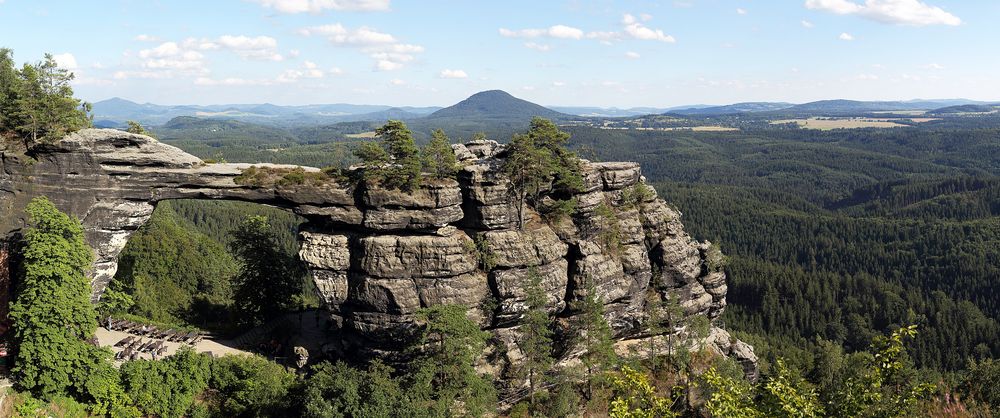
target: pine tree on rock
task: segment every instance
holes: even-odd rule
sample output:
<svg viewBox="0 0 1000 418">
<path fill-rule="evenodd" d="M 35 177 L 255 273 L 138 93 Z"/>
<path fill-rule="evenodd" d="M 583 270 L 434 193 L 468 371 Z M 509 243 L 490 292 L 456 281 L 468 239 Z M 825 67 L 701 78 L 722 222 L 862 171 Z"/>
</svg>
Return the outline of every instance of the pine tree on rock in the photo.
<svg viewBox="0 0 1000 418">
<path fill-rule="evenodd" d="M 385 150 L 391 158 L 393 163 L 387 171 L 386 179 L 387 187 L 396 188 L 406 191 L 412 191 L 418 189 L 420 185 L 421 163 L 419 155 L 419 150 L 410 131 L 404 122 L 396 120 L 391 120 L 375 130 L 376 135 L 382 142 Z"/>
<path fill-rule="evenodd" d="M 454 177 L 458 168 L 458 164 L 449 139 L 442 129 L 437 129 L 432 132 L 432 136 L 430 142 L 423 148 L 422 152 L 424 171 L 429 173 L 436 179 L 445 179 Z"/>
<path fill-rule="evenodd" d="M 586 396 L 588 400 L 593 399 L 594 395 L 594 384 L 597 383 L 603 390 L 605 386 L 604 372 L 615 366 L 618 358 L 614 350 L 612 329 L 604 317 L 604 306 L 597 294 L 596 288 L 592 280 L 588 280 L 586 296 L 575 304 L 577 312 L 575 327 L 578 337 L 577 345 L 584 351 L 581 361 L 585 369 L 587 386 Z"/>
<path fill-rule="evenodd" d="M 546 307 L 546 296 L 542 287 L 542 278 L 536 267 L 530 267 L 528 275 L 528 280 L 525 287 L 527 309 L 522 318 L 522 323 L 519 329 L 520 338 L 517 343 L 518 347 L 524 356 L 524 361 L 521 366 L 520 375 L 528 380 L 532 406 L 535 406 L 535 397 L 538 387 L 546 372 L 550 370 L 554 361 L 552 354 L 552 332 L 550 328 L 551 322 Z"/>
</svg>

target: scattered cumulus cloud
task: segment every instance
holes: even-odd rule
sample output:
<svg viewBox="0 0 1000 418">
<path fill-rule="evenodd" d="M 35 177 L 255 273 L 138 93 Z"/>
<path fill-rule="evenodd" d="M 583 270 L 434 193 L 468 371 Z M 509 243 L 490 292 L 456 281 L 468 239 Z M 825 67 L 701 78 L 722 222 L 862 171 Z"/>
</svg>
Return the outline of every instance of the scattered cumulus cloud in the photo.
<svg viewBox="0 0 1000 418">
<path fill-rule="evenodd" d="M 946 68 L 942 65 L 937 63 L 930 63 L 922 66 L 920 67 L 924 69 L 937 70 L 942 70 Z"/>
<path fill-rule="evenodd" d="M 638 22 L 636 18 L 630 14 L 625 14 L 623 17 L 622 22 L 625 26 L 624 31 L 629 37 L 640 40 L 652 40 L 670 43 L 676 43 L 675 38 L 673 36 L 665 34 L 662 30 L 649 28 Z"/>
<path fill-rule="evenodd" d="M 439 74 L 439 78 L 448 79 L 464 79 L 469 77 L 466 72 L 462 70 L 443 69 Z"/>
<path fill-rule="evenodd" d="M 961 19 L 939 7 L 930 5 L 919 0 L 865 0 L 864 4 L 849 0 L 805 0 L 805 8 L 822 11 L 839 15 L 854 15 L 878 22 L 892 24 L 914 26 L 920 26 L 941 25 L 956 26 L 962 23 Z"/>
<path fill-rule="evenodd" d="M 398 79 L 392 79 L 388 82 L 390 82 L 390 84 L 398 86 L 405 85 L 406 83 L 405 81 L 397 78 Z"/>
<path fill-rule="evenodd" d="M 400 41 L 393 35 L 365 26 L 354 29 L 348 28 L 339 23 L 326 25 L 301 28 L 298 33 L 304 36 L 323 36 L 332 44 L 336 46 L 357 48 L 362 52 L 370 56 L 375 62 L 375 69 L 382 71 L 390 71 L 399 69 L 416 58 L 416 54 L 423 52 L 424 48 L 419 45 L 407 44 Z"/>
<path fill-rule="evenodd" d="M 390 11 L 390 0 L 250 0 L 267 8 L 273 9 L 279 12 L 291 14 L 304 13 L 310 13 L 317 14 L 327 10 L 340 11 Z"/>
<path fill-rule="evenodd" d="M 737 14 L 741 15 L 745 15 L 748 13 L 746 9 L 741 8 L 737 8 L 736 11 Z"/>
<path fill-rule="evenodd" d="M 553 81 L 552 84 L 553 87 L 562 87 L 566 85 L 566 83 L 562 81 Z"/>
<path fill-rule="evenodd" d="M 499 34 L 504 37 L 513 38 L 525 38 L 530 39 L 541 38 L 565 39 L 570 40 L 593 39 L 609 45 L 614 41 L 629 39 L 638 40 L 649 40 L 670 43 L 677 42 L 673 36 L 666 34 L 663 30 L 650 28 L 643 23 L 652 19 L 651 15 L 643 13 L 638 16 L 626 13 L 621 20 L 622 28 L 616 31 L 593 31 L 585 32 L 580 29 L 564 25 L 556 25 L 545 28 L 532 28 L 515 30 L 504 28 L 499 28 Z M 533 47 L 539 44 L 524 45 L 537 50 Z"/>
<path fill-rule="evenodd" d="M 880 78 L 876 75 L 872 74 L 860 74 L 855 77 L 857 80 L 868 81 L 872 81 L 877 80 Z"/>
<path fill-rule="evenodd" d="M 845 33 L 841 33 L 838 37 L 840 40 L 847 41 L 853 41 L 855 38 L 851 34 L 844 32 Z"/>
<path fill-rule="evenodd" d="M 625 57 L 629 59 L 638 59 L 642 56 L 638 53 L 633 51 L 629 51 L 625 53 Z"/>
<path fill-rule="evenodd" d="M 319 66 L 313 62 L 305 60 L 299 68 L 289 69 L 279 74 L 276 80 L 279 83 L 292 83 L 302 79 L 317 79 L 325 77 L 325 72 L 319 68 Z"/>
<path fill-rule="evenodd" d="M 810 29 L 814 27 L 814 24 L 811 22 L 807 20 L 801 20 L 800 22 L 801 26 L 805 28 Z"/>
</svg>

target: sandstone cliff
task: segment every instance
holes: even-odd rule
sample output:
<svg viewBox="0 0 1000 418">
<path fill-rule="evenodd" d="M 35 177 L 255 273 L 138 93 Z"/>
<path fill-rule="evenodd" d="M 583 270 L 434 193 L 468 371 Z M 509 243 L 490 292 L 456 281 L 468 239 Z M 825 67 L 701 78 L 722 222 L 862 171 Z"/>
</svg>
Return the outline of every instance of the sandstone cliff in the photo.
<svg viewBox="0 0 1000 418">
<path fill-rule="evenodd" d="M 399 345 L 399 337 L 411 327 L 415 310 L 437 304 L 461 304 L 506 345 L 502 357 L 508 362 L 517 362 L 516 330 L 525 305 L 524 284 L 530 269 L 542 274 L 549 310 L 564 323 L 574 315 L 572 302 L 581 298 L 590 283 L 603 303 L 617 339 L 625 341 L 647 335 L 647 294 L 678 299 L 686 315 L 716 319 L 725 309 L 726 277 L 713 266 L 708 243 L 697 243 L 684 232 L 679 213 L 654 194 L 635 163 L 583 163 L 585 190 L 576 195 L 576 212 L 561 219 L 545 219 L 529 207 L 525 228 L 517 228 L 517 205 L 510 196 L 508 182 L 498 173 L 505 147 L 490 140 L 453 146 L 464 167 L 456 180 L 432 182 L 411 193 L 328 182 L 290 186 L 239 184 L 234 180 L 249 164 L 208 164 L 180 150 L 147 137 L 114 130 L 87 129 L 74 134 L 55 144 L 36 147 L 26 155 L 5 152 L 0 158 L 0 236 L 9 236 L 23 226 L 23 207 L 35 196 L 47 196 L 60 208 L 81 218 L 96 256 L 92 282 L 96 300 L 117 269 L 117 257 L 131 234 L 149 218 L 158 200 L 196 198 L 244 200 L 286 208 L 309 219 L 302 229 L 300 257 L 308 266 L 327 309 L 341 328 L 341 350 L 390 355 Z M 713 325 L 708 338 L 698 342 L 737 359 L 752 376 L 756 360 L 751 348 Z M 566 358 L 573 355 L 565 334 L 561 338 Z"/>
</svg>

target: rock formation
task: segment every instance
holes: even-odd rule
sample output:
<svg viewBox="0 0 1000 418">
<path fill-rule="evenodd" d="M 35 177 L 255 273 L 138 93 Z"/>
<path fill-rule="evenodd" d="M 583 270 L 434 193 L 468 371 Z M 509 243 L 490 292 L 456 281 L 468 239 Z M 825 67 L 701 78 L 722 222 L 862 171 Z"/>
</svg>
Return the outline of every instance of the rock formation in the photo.
<svg viewBox="0 0 1000 418">
<path fill-rule="evenodd" d="M 681 304 L 686 315 L 716 318 L 725 310 L 725 274 L 711 266 L 708 243 L 698 243 L 685 233 L 679 215 L 645 185 L 637 163 L 583 163 L 584 189 L 574 197 L 577 209 L 568 217 L 548 219 L 528 207 L 524 229 L 518 227 L 517 204 L 499 170 L 505 147 L 491 140 L 453 146 L 463 166 L 456 180 L 430 181 L 413 193 L 328 182 L 283 186 L 275 184 L 238 184 L 235 180 L 250 164 L 211 164 L 148 137 L 112 130 L 87 129 L 74 134 L 55 144 L 37 146 L 26 155 L 4 152 L 0 158 L 0 236 L 9 236 L 24 226 L 23 208 L 35 196 L 47 196 L 61 209 L 80 217 L 97 258 L 91 276 L 96 300 L 115 273 L 117 257 L 131 234 L 149 218 L 158 200 L 187 198 L 244 200 L 286 208 L 308 219 L 301 232 L 300 258 L 306 263 L 330 315 L 341 328 L 342 348 L 354 353 L 390 354 L 399 347 L 399 338 L 413 327 L 413 315 L 419 308 L 440 304 L 467 305 L 470 315 L 506 343 L 507 360 L 517 362 L 516 328 L 525 306 L 525 283 L 532 270 L 541 276 L 550 312 L 563 320 L 574 316 L 573 305 L 592 286 L 606 308 L 606 316 L 617 338 L 624 341 L 647 335 L 646 302 L 649 291 L 664 299 L 670 295 Z M 715 326 L 702 343 L 739 360 L 751 375 L 757 362 L 751 348 Z"/>
</svg>

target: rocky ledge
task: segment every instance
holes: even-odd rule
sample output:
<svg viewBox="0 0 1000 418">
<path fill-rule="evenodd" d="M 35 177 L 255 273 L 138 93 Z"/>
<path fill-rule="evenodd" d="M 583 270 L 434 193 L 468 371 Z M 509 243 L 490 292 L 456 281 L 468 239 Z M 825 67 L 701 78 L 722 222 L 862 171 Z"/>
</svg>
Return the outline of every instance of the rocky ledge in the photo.
<svg viewBox="0 0 1000 418">
<path fill-rule="evenodd" d="M 679 212 L 666 204 L 645 182 L 637 163 L 582 163 L 585 188 L 573 197 L 578 202 L 572 215 L 550 220 L 528 207 L 525 226 L 519 229 L 516 203 L 510 193 L 510 184 L 498 171 L 504 157 L 504 146 L 489 140 L 453 146 L 463 166 L 456 180 L 429 182 L 413 193 L 327 182 L 289 186 L 237 183 L 236 179 L 249 164 L 204 164 L 200 159 L 148 137 L 114 130 L 86 129 L 53 144 L 36 147 L 27 154 L 3 153 L 0 157 L 0 235 L 14 235 L 24 224 L 23 208 L 35 196 L 47 196 L 61 209 L 81 218 L 88 242 L 96 251 L 92 280 L 96 300 L 117 269 L 117 257 L 132 233 L 148 220 L 157 202 L 167 199 L 228 199 L 255 202 L 286 208 L 309 219 L 302 227 L 300 257 L 308 265 L 321 297 L 343 336 L 337 348 L 352 353 L 391 354 L 411 326 L 417 309 L 439 304 L 467 305 L 470 315 L 505 344 L 505 364 L 518 362 L 516 330 L 526 305 L 524 286 L 530 271 L 541 275 L 549 311 L 564 324 L 576 314 L 573 307 L 591 285 L 606 309 L 606 317 L 622 345 L 649 334 L 647 300 L 677 300 L 687 317 L 719 318 L 725 307 L 726 276 L 713 265 L 710 244 L 696 242 L 684 231 Z M 753 349 L 714 326 L 700 344 L 737 359 L 752 376 L 757 371 Z M 559 342 L 567 359 L 574 352 L 568 338 Z M 271 166 L 289 170 L 295 166 Z"/>
</svg>

